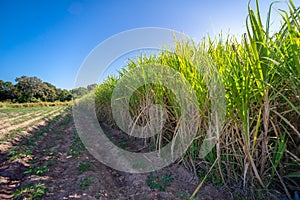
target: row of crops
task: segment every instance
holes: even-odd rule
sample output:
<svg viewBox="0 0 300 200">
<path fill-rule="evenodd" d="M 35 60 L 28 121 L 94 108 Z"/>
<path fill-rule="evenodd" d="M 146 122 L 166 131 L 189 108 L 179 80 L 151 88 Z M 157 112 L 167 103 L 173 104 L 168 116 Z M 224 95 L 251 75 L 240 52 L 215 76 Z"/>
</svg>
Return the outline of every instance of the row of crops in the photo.
<svg viewBox="0 0 300 200">
<path fill-rule="evenodd" d="M 13 108 L 0 108 L 0 119 L 1 117 L 0 126 L 0 136 L 1 144 L 10 143 L 16 139 L 16 138 L 26 136 L 28 128 L 34 128 L 38 129 L 39 125 L 44 125 L 48 121 L 61 114 L 67 108 L 64 106 L 58 106 L 54 107 L 35 107 Z"/>
<path fill-rule="evenodd" d="M 196 136 L 187 152 L 180 161 L 204 179 L 229 186 L 229 190 L 236 195 L 251 197 L 276 197 L 278 192 L 284 193 L 291 199 L 295 191 L 300 190 L 300 128 L 299 123 L 300 117 L 300 9 L 293 2 L 289 1 L 287 11 L 277 11 L 281 17 L 281 27 L 274 33 L 270 34 L 270 17 L 265 24 L 261 21 L 258 2 L 254 11 L 250 6 L 246 23 L 247 33 L 239 40 L 232 36 L 212 39 L 209 35 L 199 43 L 189 40 L 178 41 L 175 49 L 166 49 L 158 54 L 147 56 L 143 55 L 129 62 L 126 67 L 120 72 L 118 77 L 110 77 L 102 84 L 96 88 L 96 108 L 99 119 L 115 127 L 116 123 L 111 109 L 112 95 L 115 87 L 120 79 L 129 76 L 134 81 L 141 81 L 140 76 L 147 77 L 147 72 L 132 76 L 133 72 L 143 70 L 146 65 L 171 67 L 187 80 L 196 95 L 199 114 L 192 119 L 198 120 Z M 155 144 L 158 149 L 175 137 L 177 128 L 182 116 L 180 105 L 176 96 L 173 91 L 159 84 L 147 84 L 135 90 L 129 101 L 130 113 L 136 124 L 142 126 L 149 120 L 149 116 L 140 114 L 142 110 L 147 110 L 150 104 L 160 105 L 166 110 L 167 118 L 161 135 L 151 137 L 147 142 Z M 221 105 L 223 99 L 216 95 L 223 94 L 226 107 L 224 119 L 217 119 L 222 125 L 222 129 L 218 131 L 217 145 L 203 159 L 200 150 L 204 137 L 209 130 L 209 124 L 215 113 L 212 113 L 212 102 L 219 102 L 213 106 Z M 218 77 L 219 82 L 208 82 L 207 77 Z M 181 133 L 180 138 L 187 138 L 188 131 Z M 210 94 L 217 90 L 225 92 Z M 271 4 L 269 16 L 272 8 Z"/>
</svg>

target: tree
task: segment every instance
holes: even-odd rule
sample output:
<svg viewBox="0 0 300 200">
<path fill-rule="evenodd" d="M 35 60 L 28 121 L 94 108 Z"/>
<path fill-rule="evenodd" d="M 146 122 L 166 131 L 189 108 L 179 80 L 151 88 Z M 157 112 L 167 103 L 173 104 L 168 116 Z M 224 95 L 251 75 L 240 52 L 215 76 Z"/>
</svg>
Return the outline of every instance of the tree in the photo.
<svg viewBox="0 0 300 200">
<path fill-rule="evenodd" d="M 91 84 L 87 86 L 88 91 L 91 91 L 95 89 L 97 85 L 98 84 Z"/>
<path fill-rule="evenodd" d="M 58 89 L 53 85 L 47 82 L 43 82 L 42 89 L 42 96 L 38 97 L 43 101 L 55 102 L 53 101 L 57 100 L 57 95 L 58 95 L 57 93 Z"/>
<path fill-rule="evenodd" d="M 17 84 L 16 85 L 19 90 L 20 90 L 21 94 L 20 98 L 18 100 L 21 102 L 33 102 L 37 101 L 39 96 L 42 96 L 43 89 L 42 85 L 43 86 L 42 82 L 39 78 L 35 77 L 31 77 L 23 76 L 21 77 L 16 79 Z"/>
<path fill-rule="evenodd" d="M 89 92 L 87 88 L 83 87 L 79 87 L 79 88 L 72 89 L 71 91 L 73 95 L 74 98 L 78 98 L 83 96 Z"/>
<path fill-rule="evenodd" d="M 14 85 L 10 82 L 5 82 L 1 80 L 0 81 L 0 101 L 14 101 L 14 100 L 17 96 L 17 91 Z"/>
<path fill-rule="evenodd" d="M 72 100 L 72 96 L 73 97 L 71 92 L 65 89 L 61 90 L 60 88 L 57 93 L 57 100 L 62 101 L 60 102 L 68 101 Z"/>
<path fill-rule="evenodd" d="M 89 90 L 83 87 L 77 88 L 70 91 L 65 89 L 59 89 L 55 86 L 48 82 L 44 82 L 40 79 L 36 77 L 21 76 L 15 79 L 16 83 L 15 85 L 10 82 L 5 82 L 2 80 L 0 80 L 0 101 L 7 101 L 24 103 L 25 102 L 50 101 L 48 102 L 60 101 L 64 102 L 65 101 L 71 101 L 73 97 L 72 91 L 76 97 L 80 97 L 86 94 L 91 90 L 95 88 L 94 84 L 88 86 Z"/>
</svg>

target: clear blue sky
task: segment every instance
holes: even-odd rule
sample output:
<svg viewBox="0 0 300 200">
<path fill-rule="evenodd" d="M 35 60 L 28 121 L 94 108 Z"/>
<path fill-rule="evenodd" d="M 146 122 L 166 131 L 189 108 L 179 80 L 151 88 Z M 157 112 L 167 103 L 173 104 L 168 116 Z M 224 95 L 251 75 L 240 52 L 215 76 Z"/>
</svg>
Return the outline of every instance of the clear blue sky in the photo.
<svg viewBox="0 0 300 200">
<path fill-rule="evenodd" d="M 114 0 L 110 1 L 92 0 L 73 1 L 69 0 L 0 0 L 0 80 L 15 82 L 15 78 L 23 75 L 30 76 L 36 76 L 61 88 L 71 89 L 74 85 L 75 78 L 81 64 L 90 51 L 101 42 L 117 33 L 135 28 L 148 27 L 160 27 L 173 29 L 184 33 L 199 41 L 208 33 L 213 36 L 221 31 L 225 33 L 232 33 L 238 36 L 245 32 L 245 21 L 247 14 L 247 0 L 189 0 L 185 1 L 159 0 L 145 1 L 139 0 Z M 265 16 L 271 0 L 260 0 L 262 14 Z M 279 18 L 274 18 L 273 21 L 277 22 Z M 298 0 L 294 0 L 294 2 L 299 4 Z M 279 9 L 283 4 L 278 4 Z"/>
</svg>

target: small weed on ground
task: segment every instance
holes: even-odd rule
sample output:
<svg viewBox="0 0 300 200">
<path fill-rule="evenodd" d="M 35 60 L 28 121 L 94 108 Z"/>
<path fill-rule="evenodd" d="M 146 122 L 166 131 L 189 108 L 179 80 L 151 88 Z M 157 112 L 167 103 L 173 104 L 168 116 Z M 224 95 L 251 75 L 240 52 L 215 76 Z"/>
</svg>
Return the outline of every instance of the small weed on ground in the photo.
<svg viewBox="0 0 300 200">
<path fill-rule="evenodd" d="M 82 188 L 80 189 L 85 190 L 89 188 L 89 187 L 92 183 L 92 181 L 93 183 L 95 179 L 94 177 L 90 177 L 88 178 L 84 178 L 78 181 L 77 184 Z"/>
<path fill-rule="evenodd" d="M 41 175 L 49 171 L 49 170 L 47 166 L 30 166 L 25 172 L 24 170 L 24 174 L 28 174 Z"/>
<path fill-rule="evenodd" d="M 173 182 L 174 179 L 168 175 L 159 176 L 155 176 L 152 174 L 150 174 L 147 178 L 146 182 L 148 186 L 152 189 L 159 189 L 161 191 L 166 191 L 166 187 L 172 182 Z"/>
<path fill-rule="evenodd" d="M 86 171 L 90 170 L 92 166 L 93 163 L 89 161 L 83 161 L 85 162 L 81 162 L 77 168 L 78 169 L 78 173 L 81 174 Z"/>
<path fill-rule="evenodd" d="M 19 198 L 24 197 L 21 199 L 36 199 L 41 197 L 46 193 L 47 193 L 49 189 L 45 186 L 46 185 L 42 183 L 38 183 L 34 185 L 29 185 L 21 188 L 14 192 L 13 195 L 14 198 Z"/>
</svg>

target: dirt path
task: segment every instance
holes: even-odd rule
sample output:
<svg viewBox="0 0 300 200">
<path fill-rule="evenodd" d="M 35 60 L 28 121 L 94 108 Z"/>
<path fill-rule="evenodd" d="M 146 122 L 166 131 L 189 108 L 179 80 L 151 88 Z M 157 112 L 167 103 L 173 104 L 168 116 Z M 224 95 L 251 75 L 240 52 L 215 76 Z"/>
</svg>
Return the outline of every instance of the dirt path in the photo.
<svg viewBox="0 0 300 200">
<path fill-rule="evenodd" d="M 84 147 L 77 135 L 72 118 L 69 112 L 52 123 L 39 127 L 39 131 L 35 130 L 29 134 L 35 135 L 35 140 L 29 139 L 21 141 L 17 144 L 15 144 L 16 148 L 26 152 L 31 145 L 31 152 L 27 155 L 20 156 L 15 159 L 7 152 L 1 154 L 0 175 L 0 199 L 24 199 L 41 195 L 40 199 L 99 199 L 106 200 L 110 199 L 131 200 L 176 199 L 187 199 L 196 187 L 199 182 L 191 173 L 181 166 L 175 164 L 171 166 L 152 173 L 138 174 L 130 174 L 117 171 L 108 167 L 94 159 Z M 217 188 L 207 184 L 203 186 L 197 199 L 227 199 L 226 195 L 216 189 Z M 107 127 L 105 131 L 110 131 L 114 134 L 118 134 L 118 132 Z M 12 193 L 17 191 L 14 197 Z"/>
</svg>

